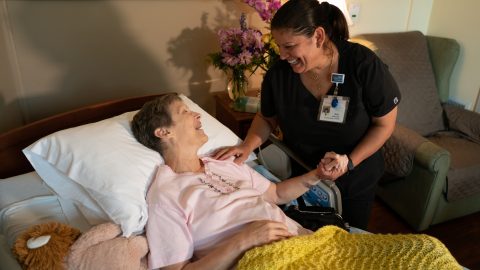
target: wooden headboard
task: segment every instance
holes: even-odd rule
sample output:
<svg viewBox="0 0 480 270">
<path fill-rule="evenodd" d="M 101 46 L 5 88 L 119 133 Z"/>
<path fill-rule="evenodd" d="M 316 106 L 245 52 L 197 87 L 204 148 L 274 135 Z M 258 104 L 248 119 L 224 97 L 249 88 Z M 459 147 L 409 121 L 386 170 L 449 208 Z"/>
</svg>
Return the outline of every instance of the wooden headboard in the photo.
<svg viewBox="0 0 480 270">
<path fill-rule="evenodd" d="M 120 114 L 126 112 L 140 109 L 145 102 L 154 99 L 163 94 L 120 99 L 109 101 L 84 107 L 49 117 L 9 131 L 0 135 L 0 179 L 9 177 L 32 171 L 34 170 L 22 152 L 24 148 L 43 137 L 57 131 L 98 121 L 112 117 Z"/>
</svg>

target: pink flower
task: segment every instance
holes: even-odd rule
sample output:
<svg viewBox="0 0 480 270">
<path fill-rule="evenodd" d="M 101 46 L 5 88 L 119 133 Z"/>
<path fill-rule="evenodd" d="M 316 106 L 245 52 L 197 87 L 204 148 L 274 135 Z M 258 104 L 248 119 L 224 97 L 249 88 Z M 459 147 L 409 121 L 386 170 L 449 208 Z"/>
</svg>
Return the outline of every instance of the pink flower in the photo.
<svg viewBox="0 0 480 270">
<path fill-rule="evenodd" d="M 266 22 L 270 22 L 274 15 L 276 11 L 280 8 L 281 4 L 281 0 L 244 0 L 244 2 L 255 9 L 258 13 L 262 19 L 262 20 Z"/>
<path fill-rule="evenodd" d="M 218 31 L 221 51 L 216 53 L 208 54 L 214 66 L 224 71 L 243 71 L 248 70 L 253 73 L 259 68 L 265 71 L 278 59 L 278 50 L 270 34 L 266 39 L 263 35 L 261 31 L 247 27 L 245 14 L 242 14 L 240 20 L 240 28 L 234 28 L 222 29 Z M 274 13 L 278 10 L 281 5 L 280 0 L 244 0 L 244 2 L 256 9 L 259 14 L 264 21 L 269 22 L 272 18 Z"/>
<path fill-rule="evenodd" d="M 264 51 L 264 46 L 262 40 L 262 34 L 260 31 L 247 27 L 245 23 L 245 16 L 243 13 L 240 20 L 241 28 L 236 28 L 222 29 L 217 32 L 220 40 L 221 53 L 211 55 L 214 65 L 225 70 L 227 67 L 232 68 L 251 69 L 254 65 L 260 61 Z"/>
</svg>

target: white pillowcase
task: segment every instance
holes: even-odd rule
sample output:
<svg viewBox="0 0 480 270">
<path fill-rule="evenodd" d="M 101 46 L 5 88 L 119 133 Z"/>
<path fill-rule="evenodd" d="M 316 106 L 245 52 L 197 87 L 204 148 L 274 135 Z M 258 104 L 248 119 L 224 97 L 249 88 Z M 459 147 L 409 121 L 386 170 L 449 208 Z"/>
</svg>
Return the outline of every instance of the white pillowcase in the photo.
<svg viewBox="0 0 480 270">
<path fill-rule="evenodd" d="M 94 123 L 60 131 L 44 137 L 23 150 L 24 153 L 42 179 L 62 198 L 73 200 L 89 222 L 94 225 L 107 220 L 120 224 L 124 237 L 142 231 L 148 218 L 145 198 L 146 192 L 159 164 L 163 163 L 162 157 L 156 152 L 140 144 L 134 137 L 130 128 L 130 122 L 136 112 L 129 112 Z M 198 151 L 200 155 L 208 154 L 219 147 L 238 144 L 241 140 L 230 130 L 184 95 L 179 95 L 191 110 L 201 113 L 202 127 L 209 138 L 208 142 Z M 251 155 L 250 160 L 256 157 Z"/>
</svg>

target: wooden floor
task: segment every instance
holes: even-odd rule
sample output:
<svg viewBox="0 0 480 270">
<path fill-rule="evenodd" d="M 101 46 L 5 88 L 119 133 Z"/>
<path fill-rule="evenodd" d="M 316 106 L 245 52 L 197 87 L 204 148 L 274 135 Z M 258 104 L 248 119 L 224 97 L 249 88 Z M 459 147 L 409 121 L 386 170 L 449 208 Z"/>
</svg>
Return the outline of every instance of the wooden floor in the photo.
<svg viewBox="0 0 480 270">
<path fill-rule="evenodd" d="M 427 234 L 436 238 L 443 242 L 460 264 L 472 270 L 480 270 L 480 212 L 459 218 L 440 224 L 434 225 L 421 233 Z M 372 215 L 369 223 L 368 230 L 374 233 L 417 233 L 385 204 L 380 199 L 376 199 L 373 206 Z"/>
</svg>

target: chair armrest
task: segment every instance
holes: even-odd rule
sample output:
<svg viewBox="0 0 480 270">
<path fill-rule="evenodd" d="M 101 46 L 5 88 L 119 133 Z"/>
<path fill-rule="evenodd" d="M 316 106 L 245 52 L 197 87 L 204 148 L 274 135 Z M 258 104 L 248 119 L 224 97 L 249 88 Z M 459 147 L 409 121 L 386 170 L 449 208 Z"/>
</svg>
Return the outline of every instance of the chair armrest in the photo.
<svg viewBox="0 0 480 270">
<path fill-rule="evenodd" d="M 420 136 L 422 138 L 418 145 L 414 151 L 411 170 L 407 176 L 394 179 L 380 183 L 378 188 L 377 193 L 384 201 L 410 224 L 414 228 L 419 231 L 427 229 L 432 222 L 439 200 L 442 195 L 442 191 L 446 184 L 446 176 L 449 169 L 450 161 L 450 153 L 443 148 Z M 399 136 L 405 140 L 409 136 Z M 413 154 L 409 151 L 409 160 Z M 408 129 L 404 132 L 414 132 Z M 402 131 L 395 131 L 396 135 Z"/>
<path fill-rule="evenodd" d="M 417 149 L 415 155 L 415 163 L 426 169 L 430 171 L 439 171 L 441 165 L 442 167 L 446 164 L 436 162 L 446 155 L 450 161 L 450 153 L 445 149 L 429 141 L 428 141 L 421 144 Z M 447 169 L 448 171 L 448 166 Z"/>
<path fill-rule="evenodd" d="M 413 167 L 411 172 L 408 176 L 392 181 L 387 181 L 380 183 L 377 190 L 377 194 L 396 212 L 406 220 L 415 230 L 420 231 L 427 229 L 430 225 L 435 215 L 442 192 L 446 184 L 446 176 L 449 168 L 450 160 L 450 153 L 432 142 L 427 141 L 421 144 L 416 151 Z"/>
<path fill-rule="evenodd" d="M 454 105 L 448 104 L 443 105 L 449 128 L 459 132 L 463 135 L 469 139 L 477 143 L 480 143 L 480 114 L 472 111 L 466 110 L 460 107 Z"/>
<path fill-rule="evenodd" d="M 410 174 L 412 169 L 414 160 L 416 156 L 417 150 L 422 144 L 428 141 L 428 140 L 416 132 L 399 124 L 397 124 L 394 131 L 383 147 L 383 153 L 385 161 L 385 169 L 388 173 L 397 177 L 404 177 Z"/>
</svg>

